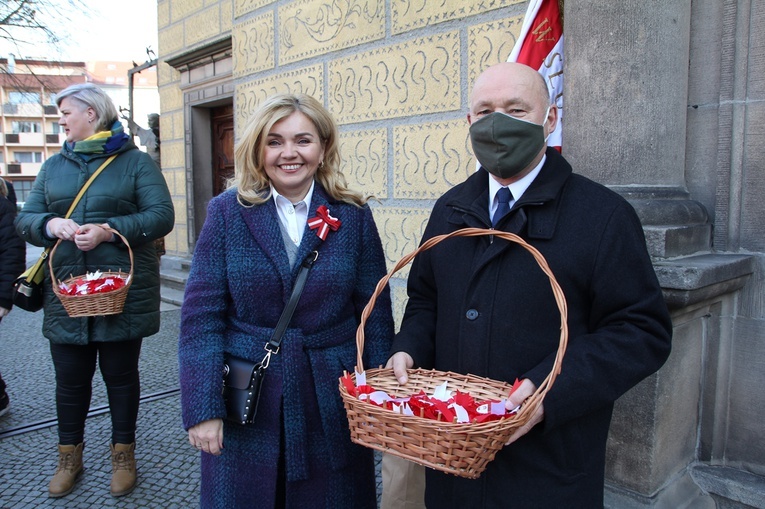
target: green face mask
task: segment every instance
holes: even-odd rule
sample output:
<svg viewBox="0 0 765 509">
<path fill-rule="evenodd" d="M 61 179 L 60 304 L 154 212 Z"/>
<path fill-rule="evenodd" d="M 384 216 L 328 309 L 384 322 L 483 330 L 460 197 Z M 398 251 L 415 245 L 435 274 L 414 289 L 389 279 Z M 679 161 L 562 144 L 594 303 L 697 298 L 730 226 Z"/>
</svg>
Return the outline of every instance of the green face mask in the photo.
<svg viewBox="0 0 765 509">
<path fill-rule="evenodd" d="M 514 176 L 526 168 L 544 147 L 546 142 L 543 126 L 531 122 L 516 118 L 501 112 L 493 112 L 473 122 L 469 131 L 474 154 L 483 168 L 490 173 L 501 179 L 506 179 Z"/>
</svg>

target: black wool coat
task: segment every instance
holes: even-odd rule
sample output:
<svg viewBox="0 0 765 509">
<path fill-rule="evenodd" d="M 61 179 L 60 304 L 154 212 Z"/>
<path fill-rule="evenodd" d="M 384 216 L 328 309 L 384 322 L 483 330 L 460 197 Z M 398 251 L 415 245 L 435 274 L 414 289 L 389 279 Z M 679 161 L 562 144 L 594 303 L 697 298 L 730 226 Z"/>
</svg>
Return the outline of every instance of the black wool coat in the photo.
<svg viewBox="0 0 765 509">
<path fill-rule="evenodd" d="M 544 420 L 521 439 L 501 450 L 478 480 L 468 480 L 431 470 L 427 472 L 426 503 L 429 508 L 500 508 L 603 507 L 605 448 L 614 400 L 663 365 L 670 351 L 671 321 L 648 254 L 640 221 L 628 202 L 605 187 L 573 173 L 571 167 L 557 151 L 548 149 L 546 161 L 538 176 L 496 228 L 516 233 L 542 253 L 564 292 L 568 307 L 569 342 L 560 374 L 544 402 Z M 538 386 L 550 372 L 560 339 L 560 314 L 547 277 L 529 253 L 519 245 L 489 236 L 447 239 L 414 259 L 408 283 L 409 298 L 400 333 L 396 336 L 392 350 L 410 352 L 417 366 L 478 375 L 505 381 L 528 378 Z M 488 175 L 483 168 L 437 200 L 422 240 L 467 227 L 491 228 L 488 210 Z"/>
</svg>

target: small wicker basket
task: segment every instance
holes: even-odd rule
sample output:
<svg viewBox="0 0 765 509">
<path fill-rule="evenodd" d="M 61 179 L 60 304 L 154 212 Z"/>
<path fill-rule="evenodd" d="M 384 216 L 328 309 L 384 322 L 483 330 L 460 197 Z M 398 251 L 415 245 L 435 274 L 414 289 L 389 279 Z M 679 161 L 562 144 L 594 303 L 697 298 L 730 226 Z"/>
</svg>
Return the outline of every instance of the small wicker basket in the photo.
<svg viewBox="0 0 765 509">
<path fill-rule="evenodd" d="M 357 371 L 363 372 L 364 326 L 374 307 L 375 301 L 391 277 L 418 254 L 451 237 L 459 237 L 492 235 L 518 244 L 530 252 L 549 279 L 561 316 L 561 331 L 558 351 L 550 373 L 531 396 L 525 401 L 518 413 L 503 419 L 481 423 L 453 423 L 399 414 L 358 399 L 349 393 L 341 381 L 339 387 L 348 418 L 352 442 L 403 458 L 440 471 L 471 479 L 478 478 L 515 431 L 528 422 L 539 407 L 560 371 L 568 340 L 567 309 L 564 294 L 542 254 L 515 234 L 493 230 L 466 228 L 447 234 L 434 237 L 423 243 L 418 249 L 403 257 L 388 274 L 381 279 L 361 316 L 361 322 L 357 330 Z M 404 386 L 399 384 L 391 369 L 367 369 L 366 374 L 367 385 L 396 396 L 412 395 L 422 390 L 431 395 L 437 386 L 448 380 L 448 389 L 469 393 L 477 400 L 499 400 L 507 397 L 511 388 L 510 384 L 481 377 L 434 370 L 415 369 L 408 371 L 409 382 Z"/>
<path fill-rule="evenodd" d="M 59 299 L 70 317 L 74 318 L 79 317 L 100 316 L 118 314 L 122 312 L 129 288 L 132 283 L 134 267 L 134 256 L 131 248 L 126 238 L 114 229 L 105 227 L 105 230 L 119 236 L 128 249 L 130 260 L 130 269 L 129 273 L 109 271 L 102 272 L 103 277 L 119 277 L 125 280 L 125 285 L 115 290 L 107 292 L 82 295 L 69 295 L 61 291 L 53 269 L 53 260 L 57 247 L 63 241 L 59 239 L 52 249 L 48 257 L 48 261 L 53 291 Z M 66 284 L 71 284 L 82 276 L 71 276 L 62 282 Z"/>
</svg>

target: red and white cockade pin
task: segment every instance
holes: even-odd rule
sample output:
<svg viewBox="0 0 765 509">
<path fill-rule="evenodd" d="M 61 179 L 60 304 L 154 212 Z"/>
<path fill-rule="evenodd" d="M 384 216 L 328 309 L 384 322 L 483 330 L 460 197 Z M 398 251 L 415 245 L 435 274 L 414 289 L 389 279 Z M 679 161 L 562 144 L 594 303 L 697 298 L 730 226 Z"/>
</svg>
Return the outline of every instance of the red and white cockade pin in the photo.
<svg viewBox="0 0 765 509">
<path fill-rule="evenodd" d="M 337 231 L 341 224 L 340 220 L 331 216 L 329 211 L 326 206 L 322 205 L 317 208 L 317 216 L 309 219 L 307 223 L 310 229 L 317 229 L 317 234 L 322 240 L 326 240 L 327 235 L 330 229 L 333 231 Z"/>
</svg>

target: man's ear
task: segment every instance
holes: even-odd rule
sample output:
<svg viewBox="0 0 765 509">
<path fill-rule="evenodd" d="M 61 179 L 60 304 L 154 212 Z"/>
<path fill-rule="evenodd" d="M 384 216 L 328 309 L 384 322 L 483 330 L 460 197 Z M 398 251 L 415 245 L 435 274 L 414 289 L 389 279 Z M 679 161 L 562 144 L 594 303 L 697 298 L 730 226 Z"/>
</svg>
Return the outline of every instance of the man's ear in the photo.
<svg viewBox="0 0 765 509">
<path fill-rule="evenodd" d="M 551 105 L 551 106 L 546 119 L 548 126 L 548 135 L 554 131 L 557 125 L 558 119 L 558 108 L 555 104 Z"/>
<path fill-rule="evenodd" d="M 472 125 L 472 117 L 470 112 L 468 112 L 466 116 L 467 117 L 467 121 L 469 125 Z"/>
</svg>

